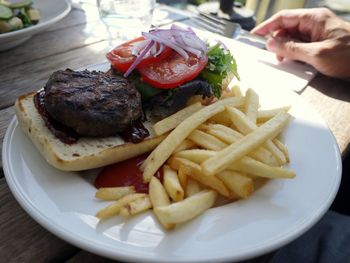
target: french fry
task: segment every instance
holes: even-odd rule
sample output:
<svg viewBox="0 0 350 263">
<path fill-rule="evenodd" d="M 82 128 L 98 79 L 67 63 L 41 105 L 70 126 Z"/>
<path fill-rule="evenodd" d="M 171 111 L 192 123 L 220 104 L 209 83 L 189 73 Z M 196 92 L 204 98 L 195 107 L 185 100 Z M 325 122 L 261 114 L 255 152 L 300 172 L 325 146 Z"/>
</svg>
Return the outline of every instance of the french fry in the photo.
<svg viewBox="0 0 350 263">
<path fill-rule="evenodd" d="M 288 149 L 281 141 L 276 138 L 274 140 L 273 138 L 273 142 L 280 150 L 281 151 L 282 151 L 286 159 L 286 162 L 289 163 L 290 161 L 290 159 Z"/>
<path fill-rule="evenodd" d="M 183 121 L 194 113 L 203 108 L 202 104 L 199 102 L 197 102 L 185 108 L 158 122 L 154 124 L 153 128 L 155 132 L 158 136 L 163 134 L 173 129 Z"/>
<path fill-rule="evenodd" d="M 237 96 L 234 90 L 231 89 L 233 88 L 224 90 L 223 91 L 221 95 L 221 99 L 222 98 L 234 97 Z M 241 96 L 243 96 L 243 94 L 238 95 Z"/>
<path fill-rule="evenodd" d="M 152 205 L 149 197 L 147 196 L 143 196 L 145 197 L 140 197 L 131 201 L 130 202 L 123 205 L 120 210 L 119 214 L 122 216 L 126 217 L 138 214 L 152 208 Z"/>
<path fill-rule="evenodd" d="M 250 156 L 255 159 L 270 166 L 279 166 L 279 163 L 271 152 L 269 151 L 264 147 L 259 147 L 259 148 L 249 153 L 248 156 Z"/>
<path fill-rule="evenodd" d="M 287 160 L 283 152 L 273 143 L 271 139 L 270 139 L 266 141 L 264 145 L 266 149 L 270 151 L 274 156 L 276 158 L 280 165 L 283 165 L 287 163 Z"/>
<path fill-rule="evenodd" d="M 243 138 L 245 136 L 240 133 L 230 128 L 220 124 L 209 124 L 207 125 L 201 125 L 200 128 L 204 130 L 206 132 L 212 135 L 229 144 L 231 144 Z M 249 153 L 248 155 L 268 165 L 273 166 L 278 166 L 280 165 L 278 161 L 276 159 L 265 147 L 260 147 L 255 150 Z"/>
<path fill-rule="evenodd" d="M 171 199 L 177 202 L 183 200 L 184 198 L 184 191 L 181 185 L 176 171 L 172 169 L 167 165 L 163 165 L 163 183 L 166 190 Z"/>
<path fill-rule="evenodd" d="M 217 102 L 203 108 L 192 115 L 179 124 L 152 152 L 149 156 L 140 167 L 143 172 L 143 178 L 144 182 L 149 182 L 151 178 L 155 173 L 164 163 L 187 136 L 201 124 L 216 114 L 224 110 L 224 107 L 228 105 L 238 106 L 243 104 L 243 97 L 234 97 L 218 101 Z"/>
<path fill-rule="evenodd" d="M 123 197 L 122 198 L 97 212 L 96 217 L 100 218 L 98 219 L 103 219 L 111 217 L 119 214 L 120 210 L 125 204 L 129 203 L 135 199 L 147 196 L 147 194 L 139 193 L 133 193 L 135 194 L 130 194 Z"/>
<path fill-rule="evenodd" d="M 169 224 L 176 224 L 185 222 L 190 220 L 205 212 L 207 210 L 214 205 L 217 195 L 216 191 L 210 190 L 204 190 L 200 192 L 179 202 L 172 204 L 168 206 L 162 206 L 154 208 L 154 210 L 157 215 L 164 223 Z"/>
<path fill-rule="evenodd" d="M 239 85 L 233 85 L 231 89 L 231 90 L 235 97 L 236 96 L 243 96 L 243 91 L 242 93 L 241 89 Z"/>
<path fill-rule="evenodd" d="M 251 122 L 256 123 L 258 110 L 259 106 L 259 97 L 257 93 L 252 89 L 248 89 L 246 92 L 245 97 L 244 112 L 247 117 Z"/>
<path fill-rule="evenodd" d="M 228 167 L 228 169 L 231 169 L 236 170 L 257 176 L 267 178 L 279 178 L 290 179 L 295 177 L 295 173 L 292 171 L 285 168 L 277 167 L 272 167 L 260 162 L 253 159 L 247 156 L 245 156 L 238 161 Z"/>
<path fill-rule="evenodd" d="M 257 122 L 262 123 L 267 121 L 272 118 L 278 113 L 281 111 L 288 112 L 290 110 L 291 106 L 287 106 L 283 107 L 266 110 L 259 110 L 257 114 Z"/>
<path fill-rule="evenodd" d="M 185 189 L 187 184 L 188 178 L 187 174 L 185 173 L 180 169 L 178 169 L 178 175 L 179 181 L 181 185 L 182 189 Z"/>
<path fill-rule="evenodd" d="M 203 149 L 191 149 L 189 150 L 185 150 L 177 153 L 172 156 L 176 157 L 186 159 L 195 163 L 200 164 L 211 157 L 216 156 L 214 155 L 218 152 L 216 151 L 209 150 Z"/>
<path fill-rule="evenodd" d="M 193 141 L 186 139 L 175 149 L 174 153 L 175 152 L 176 152 L 189 149 L 194 148 L 196 145 Z"/>
<path fill-rule="evenodd" d="M 149 194 L 151 202 L 154 208 L 155 207 L 162 206 L 166 206 L 170 204 L 171 202 L 166 190 L 158 178 L 154 176 L 153 175 L 149 185 Z"/>
<path fill-rule="evenodd" d="M 226 197 L 231 198 L 230 192 L 228 189 L 221 180 L 214 176 L 208 176 L 204 175 L 202 171 L 201 166 L 189 160 L 183 158 L 175 157 L 171 157 L 169 161 L 168 162 L 171 167 L 176 170 L 181 169 L 183 170 L 183 172 L 193 179 L 206 186 L 213 189 L 219 193 L 220 194 Z"/>
<path fill-rule="evenodd" d="M 218 123 L 223 125 L 228 126 L 231 124 L 231 120 L 227 113 L 223 112 L 221 112 L 217 114 L 210 118 L 208 122 L 213 123 Z"/>
<path fill-rule="evenodd" d="M 198 128 L 205 132 L 210 134 L 229 144 L 233 143 L 245 136 L 240 133 L 227 126 L 220 124 L 203 124 Z"/>
<path fill-rule="evenodd" d="M 96 197 L 105 200 L 118 200 L 97 212 L 96 216 L 101 219 L 117 215 L 128 217 L 153 208 L 156 217 L 165 229 L 173 229 L 178 224 L 192 219 L 201 214 L 214 205 L 222 205 L 243 198 L 248 198 L 257 189 L 270 179 L 279 178 L 287 179 L 296 177 L 294 172 L 280 166 L 289 160 L 288 149 L 277 137 L 288 123 L 290 116 L 287 112 L 289 108 L 285 107 L 266 111 L 259 110 L 259 97 L 252 89 L 248 89 L 244 98 L 238 85 L 222 93 L 224 98 L 206 106 L 204 102 L 194 102 L 184 109 L 154 125 L 154 129 L 157 135 L 161 135 L 165 138 L 143 163 L 140 168 L 143 172 L 143 179 L 145 183 L 149 182 L 149 195 L 135 192 L 134 187 L 122 187 L 101 189 L 96 192 Z M 163 182 L 153 175 L 162 167 L 163 171 Z"/>
<path fill-rule="evenodd" d="M 280 112 L 273 118 L 261 126 L 238 141 L 232 144 L 219 152 L 214 156 L 208 159 L 201 164 L 203 171 L 206 175 L 213 175 L 218 173 L 224 170 L 233 162 L 241 158 L 245 155 L 262 145 L 266 140 L 276 137 L 288 123 L 290 116 L 289 114 L 284 112 Z"/>
<path fill-rule="evenodd" d="M 241 132 L 245 135 L 250 133 L 258 128 L 258 126 L 247 118 L 243 113 L 235 108 L 231 107 L 226 107 L 226 110 L 230 116 L 232 121 L 237 128 Z M 282 165 L 286 163 L 286 159 L 283 153 L 270 139 L 264 143 L 264 147 L 268 149 L 275 157 L 281 166 Z"/>
<path fill-rule="evenodd" d="M 229 171 L 227 170 L 222 172 L 217 175 L 233 193 L 237 194 L 238 196 L 242 198 L 246 198 L 250 196 L 253 193 L 254 189 L 254 183 L 252 178 L 246 176 L 241 173 L 233 171 Z"/>
<path fill-rule="evenodd" d="M 256 129 L 257 127 L 257 125 L 248 119 L 248 118 L 244 113 L 237 109 L 233 107 L 226 107 L 226 111 L 227 113 L 230 117 L 232 122 L 235 126 L 239 132 L 240 132 L 244 135 L 246 135 L 250 133 Z"/>
<path fill-rule="evenodd" d="M 104 200 L 117 200 L 121 198 L 126 195 L 130 194 L 135 193 L 135 189 L 134 186 L 126 186 L 124 187 L 111 187 L 99 188 L 97 192 L 96 190 L 95 196 L 96 198 Z"/>
<path fill-rule="evenodd" d="M 272 167 L 265 164 L 247 156 L 245 156 L 235 162 L 231 163 L 227 168 L 228 169 L 242 172 L 250 174 L 261 177 L 270 178 L 283 178 L 287 179 L 295 177 L 295 173 L 287 169 L 279 167 Z M 206 160 L 210 158 L 215 156 L 217 152 L 208 150 L 198 149 L 190 149 L 192 150 L 187 150 L 176 153 L 174 156 L 178 158 L 184 158 L 193 162 L 200 164 Z"/>
<path fill-rule="evenodd" d="M 197 181 L 190 178 L 189 178 L 185 189 L 185 193 L 186 197 L 189 197 L 201 191 L 201 187 L 199 183 Z"/>
<path fill-rule="evenodd" d="M 153 208 L 162 206 L 166 206 L 170 205 L 170 200 L 168 195 L 164 187 L 160 181 L 159 180 L 159 179 L 154 176 L 153 175 L 149 185 L 149 195 Z M 168 224 L 161 221 L 162 219 L 157 216 L 157 212 L 155 214 L 160 223 L 167 229 L 172 229 L 176 226 L 173 224 Z"/>
<path fill-rule="evenodd" d="M 194 130 L 189 136 L 188 138 L 196 144 L 203 148 L 217 151 L 222 149 L 226 147 L 228 145 L 217 138 L 200 130 Z"/>
</svg>

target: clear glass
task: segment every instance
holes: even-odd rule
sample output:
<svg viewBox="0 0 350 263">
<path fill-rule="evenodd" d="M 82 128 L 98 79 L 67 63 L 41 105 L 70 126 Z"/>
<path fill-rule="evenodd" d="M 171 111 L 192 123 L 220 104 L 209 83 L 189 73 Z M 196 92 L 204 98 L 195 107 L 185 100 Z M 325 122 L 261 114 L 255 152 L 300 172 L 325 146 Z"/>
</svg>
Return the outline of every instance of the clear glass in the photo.
<svg viewBox="0 0 350 263">
<path fill-rule="evenodd" d="M 141 31 L 148 31 L 151 27 L 153 11 L 155 7 L 155 0 L 97 0 L 97 4 L 100 16 L 101 19 L 106 26 L 111 36 L 115 39 L 124 40 L 131 39 L 137 36 L 140 36 Z"/>
</svg>

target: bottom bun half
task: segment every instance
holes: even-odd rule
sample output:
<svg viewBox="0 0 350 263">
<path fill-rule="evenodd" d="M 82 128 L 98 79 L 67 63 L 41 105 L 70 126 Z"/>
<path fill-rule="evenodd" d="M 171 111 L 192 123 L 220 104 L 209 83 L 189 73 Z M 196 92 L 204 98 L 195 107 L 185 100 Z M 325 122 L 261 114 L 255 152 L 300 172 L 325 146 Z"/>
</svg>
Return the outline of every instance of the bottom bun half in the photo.
<svg viewBox="0 0 350 263">
<path fill-rule="evenodd" d="M 136 144 L 125 142 L 121 137 L 117 136 L 101 138 L 87 137 L 81 137 L 78 142 L 70 145 L 62 142 L 56 138 L 46 126 L 41 116 L 38 112 L 34 104 L 33 98 L 36 93 L 31 93 L 19 97 L 16 101 L 15 106 L 16 114 L 18 122 L 25 134 L 29 137 L 46 161 L 53 166 L 58 169 L 66 171 L 78 171 L 96 168 L 129 159 L 153 150 L 167 135 L 157 136 L 155 135 L 152 128 L 152 123 L 148 122 L 144 123 L 145 127 L 150 131 L 150 136 L 141 142 Z"/>
</svg>

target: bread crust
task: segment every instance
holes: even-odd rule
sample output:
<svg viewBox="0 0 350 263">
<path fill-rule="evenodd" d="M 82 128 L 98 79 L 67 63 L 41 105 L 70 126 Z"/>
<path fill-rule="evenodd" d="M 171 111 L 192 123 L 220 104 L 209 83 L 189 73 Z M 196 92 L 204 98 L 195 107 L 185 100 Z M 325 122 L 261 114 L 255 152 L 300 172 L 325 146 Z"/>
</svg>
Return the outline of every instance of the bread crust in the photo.
<svg viewBox="0 0 350 263">
<path fill-rule="evenodd" d="M 37 93 L 33 92 L 28 94 L 20 96 L 15 103 L 15 110 L 17 119 L 20 126 L 24 132 L 30 139 L 48 163 L 58 169 L 66 171 L 78 171 L 96 168 L 125 160 L 153 150 L 167 135 L 157 136 L 155 135 L 152 128 L 152 123 L 148 122 L 144 123 L 150 132 L 150 136 L 141 142 L 136 144 L 125 142 L 121 137 L 117 136 L 103 138 L 81 137 L 77 143 L 70 145 L 63 143 L 52 134 L 45 124 L 41 116 L 36 109 L 34 104 L 33 97 Z"/>
</svg>

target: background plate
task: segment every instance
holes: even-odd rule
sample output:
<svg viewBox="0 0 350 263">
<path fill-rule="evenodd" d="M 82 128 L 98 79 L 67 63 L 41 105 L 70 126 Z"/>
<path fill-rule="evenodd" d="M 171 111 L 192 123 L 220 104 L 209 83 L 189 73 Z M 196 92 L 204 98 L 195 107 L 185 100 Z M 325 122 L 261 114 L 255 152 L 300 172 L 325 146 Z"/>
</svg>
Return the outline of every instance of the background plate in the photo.
<svg viewBox="0 0 350 263">
<path fill-rule="evenodd" d="M 39 9 L 41 18 L 38 24 L 19 30 L 11 32 L 0 34 L 0 51 L 6 50 L 21 44 L 27 40 L 33 35 L 37 33 L 46 29 L 52 25 L 65 17 L 69 12 L 71 8 L 67 0 L 33 0 L 33 7 Z"/>
</svg>

